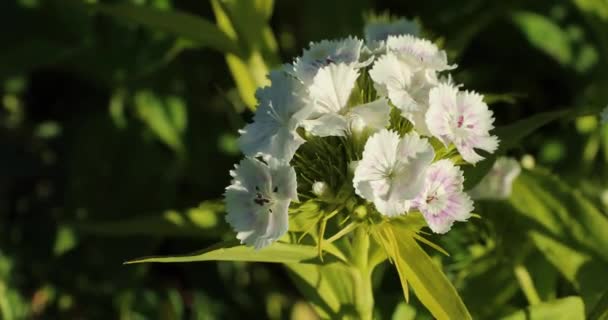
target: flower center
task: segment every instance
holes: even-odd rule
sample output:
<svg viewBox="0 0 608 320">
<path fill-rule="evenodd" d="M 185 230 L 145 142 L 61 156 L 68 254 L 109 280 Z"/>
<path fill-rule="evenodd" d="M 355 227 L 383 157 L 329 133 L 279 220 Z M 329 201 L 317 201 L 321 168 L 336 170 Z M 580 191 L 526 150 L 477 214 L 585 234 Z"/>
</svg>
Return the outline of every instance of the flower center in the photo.
<svg viewBox="0 0 608 320">
<path fill-rule="evenodd" d="M 262 208 L 267 209 L 268 213 L 272 213 L 272 207 L 274 203 L 274 199 L 273 198 L 263 194 L 258 186 L 256 186 L 255 189 L 256 191 L 255 196 L 253 199 L 254 204 Z M 278 186 L 274 186 L 273 193 L 277 193 L 278 191 Z"/>
</svg>

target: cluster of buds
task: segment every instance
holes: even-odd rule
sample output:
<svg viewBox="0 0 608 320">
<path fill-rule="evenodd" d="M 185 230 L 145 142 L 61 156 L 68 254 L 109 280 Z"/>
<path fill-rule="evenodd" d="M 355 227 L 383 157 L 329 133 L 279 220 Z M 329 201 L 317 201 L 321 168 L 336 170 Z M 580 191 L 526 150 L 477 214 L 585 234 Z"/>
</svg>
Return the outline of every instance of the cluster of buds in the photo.
<svg viewBox="0 0 608 320">
<path fill-rule="evenodd" d="M 356 208 L 364 207 L 367 215 L 376 216 L 375 221 L 418 212 L 423 215 L 429 228 L 436 233 L 447 233 L 455 221 L 465 221 L 471 216 L 473 202 L 463 189 L 464 176 L 460 166 L 476 163 L 483 159 L 476 149 L 492 153 L 498 148 L 498 138 L 490 134 L 495 118 L 480 94 L 463 90 L 461 85 L 454 84 L 448 72 L 457 66 L 448 64 L 446 53 L 430 41 L 417 37 L 414 25 L 402 22 L 401 26 L 386 29 L 369 27 L 365 41 L 354 37 L 310 44 L 300 57 L 269 74 L 270 85 L 257 91 L 258 106 L 252 122 L 240 130 L 239 146 L 246 157 L 231 171 L 232 181 L 225 193 L 227 220 L 243 244 L 261 248 L 279 239 L 289 230 L 290 212 L 295 215 L 306 202 L 354 203 Z"/>
</svg>

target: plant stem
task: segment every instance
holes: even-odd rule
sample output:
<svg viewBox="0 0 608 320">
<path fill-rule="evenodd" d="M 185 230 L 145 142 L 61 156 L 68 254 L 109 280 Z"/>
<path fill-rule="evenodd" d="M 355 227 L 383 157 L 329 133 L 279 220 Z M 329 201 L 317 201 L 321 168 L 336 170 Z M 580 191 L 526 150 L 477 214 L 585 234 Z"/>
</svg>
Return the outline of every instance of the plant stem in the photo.
<svg viewBox="0 0 608 320">
<path fill-rule="evenodd" d="M 355 287 L 355 305 L 361 320 L 369 320 L 373 319 L 374 300 L 371 279 L 371 275 L 372 271 L 368 263 L 369 257 L 370 237 L 366 230 L 366 225 L 361 225 L 355 230 L 352 251 L 352 261 L 355 268 L 353 276 Z"/>
</svg>

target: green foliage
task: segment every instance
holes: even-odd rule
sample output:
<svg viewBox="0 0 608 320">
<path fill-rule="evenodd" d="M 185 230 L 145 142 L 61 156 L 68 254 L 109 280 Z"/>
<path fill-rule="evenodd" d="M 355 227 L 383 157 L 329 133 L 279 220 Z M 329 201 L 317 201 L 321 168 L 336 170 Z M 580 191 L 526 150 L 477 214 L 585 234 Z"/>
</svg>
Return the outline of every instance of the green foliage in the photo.
<svg viewBox="0 0 608 320">
<path fill-rule="evenodd" d="M 238 53 L 238 48 L 235 42 L 226 34 L 220 30 L 210 22 L 203 19 L 187 13 L 174 10 L 170 11 L 163 11 L 145 6 L 141 6 L 126 4 L 117 4 L 113 5 L 105 4 L 96 4 L 92 6 L 93 10 L 106 14 L 131 23 L 138 23 L 150 28 L 164 31 L 189 40 L 198 45 L 209 47 L 218 51 L 228 53 Z"/>
<path fill-rule="evenodd" d="M 594 114 L 606 105 L 608 78 L 608 6 L 604 0 L 486 2 L 471 0 L 461 2 L 325 1 L 144 0 L 52 1 L 19 0 L 0 3 L 0 132 L 2 180 L 0 184 L 0 319 L 218 319 L 248 317 L 275 319 L 340 318 L 368 317 L 402 319 L 465 318 L 486 319 L 608 319 L 607 267 L 608 227 L 608 126 L 600 126 Z M 255 110 L 255 89 L 266 84 L 268 70 L 299 55 L 309 41 L 361 34 L 363 19 L 373 9 L 421 21 L 423 34 L 441 44 L 460 68 L 452 74 L 456 82 L 484 93 L 496 117 L 500 148 L 497 154 L 527 159 L 527 169 L 516 181 L 508 201 L 477 201 L 475 212 L 482 218 L 456 224 L 451 232 L 441 237 L 424 233 L 424 221 L 415 214 L 388 226 L 396 236 L 392 242 L 374 235 L 357 216 L 346 213 L 362 203 L 347 203 L 335 220 L 320 225 L 339 203 L 308 201 L 291 213 L 290 237 L 260 252 L 238 245 L 224 220 L 224 208 L 219 199 L 230 179 L 228 171 L 236 161 L 234 137 L 250 115 L 243 106 Z M 487 173 L 496 158 L 492 156 L 465 171 L 467 188 L 475 186 Z M 327 172 L 333 164 L 323 160 L 306 169 Z M 192 252 L 221 241 L 219 246 L 190 255 L 166 256 L 178 252 Z M 142 254 L 158 255 L 124 266 L 122 262 Z M 139 262 L 213 261 L 193 264 L 144 264 Z M 352 194 L 352 189 L 331 185 L 337 193 Z"/>
<path fill-rule="evenodd" d="M 554 301 L 531 306 L 525 310 L 522 310 L 501 319 L 506 320 L 523 320 L 528 319 L 532 320 L 539 319 L 557 319 L 570 320 L 585 319 L 583 301 L 578 297 L 567 297 Z"/>
</svg>

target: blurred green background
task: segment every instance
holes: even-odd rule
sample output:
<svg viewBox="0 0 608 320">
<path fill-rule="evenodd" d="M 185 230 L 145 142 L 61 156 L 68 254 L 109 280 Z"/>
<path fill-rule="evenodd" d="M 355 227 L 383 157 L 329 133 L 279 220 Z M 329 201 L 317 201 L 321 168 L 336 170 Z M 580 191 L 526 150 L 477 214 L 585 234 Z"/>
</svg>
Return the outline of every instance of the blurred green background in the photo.
<svg viewBox="0 0 608 320">
<path fill-rule="evenodd" d="M 466 87 L 486 94 L 500 126 L 539 113 L 567 109 L 579 114 L 551 122 L 513 146 L 509 154 L 519 159 L 524 156 L 546 171 L 530 170 L 516 183 L 512 200 L 478 202 L 476 212 L 484 218 L 456 226 L 448 236 L 432 238 L 453 255 L 437 259 L 454 283 L 475 318 L 480 318 L 539 319 L 576 319 L 567 312 L 603 317 L 608 307 L 608 258 L 606 213 L 608 206 L 608 128 L 602 128 L 593 114 L 608 102 L 608 1 L 602 0 L 544 1 L 419 1 L 373 0 L 242 1 L 170 0 L 94 1 L 0 0 L 0 319 L 232 319 L 253 316 L 257 319 L 314 319 L 314 315 L 280 264 L 212 263 L 122 266 L 123 261 L 144 255 L 173 254 L 198 250 L 220 240 L 234 238 L 223 218 L 221 196 L 229 180 L 228 171 L 240 157 L 236 144 L 237 131 L 251 118 L 252 90 L 263 82 L 266 71 L 296 57 L 310 41 L 362 34 L 365 22 L 372 13 L 416 18 L 423 26 L 424 35 L 440 44 L 459 67 L 452 76 Z M 415 299 L 406 307 L 394 268 L 386 267 L 376 274 L 376 300 L 380 319 L 429 318 Z M 180 11 L 189 15 L 164 15 Z"/>
</svg>

